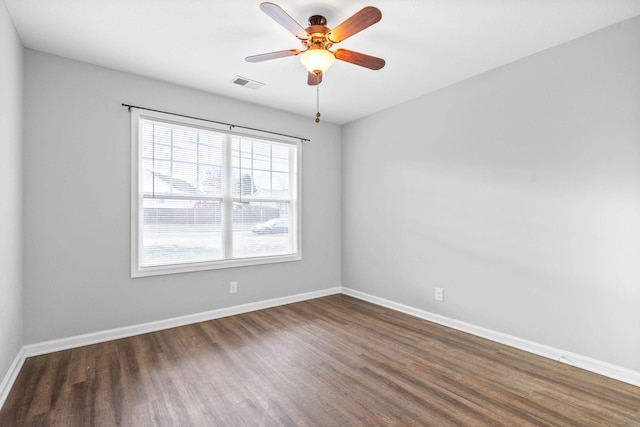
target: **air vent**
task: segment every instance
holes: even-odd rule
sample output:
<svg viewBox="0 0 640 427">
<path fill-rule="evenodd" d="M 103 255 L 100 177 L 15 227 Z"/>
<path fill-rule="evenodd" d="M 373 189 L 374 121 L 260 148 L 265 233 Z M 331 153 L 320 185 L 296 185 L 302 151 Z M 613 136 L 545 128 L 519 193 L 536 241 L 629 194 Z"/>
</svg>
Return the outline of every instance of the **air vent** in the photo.
<svg viewBox="0 0 640 427">
<path fill-rule="evenodd" d="M 260 82 L 249 79 L 245 77 L 237 76 L 235 76 L 233 80 L 231 82 L 238 85 L 248 88 L 253 89 L 258 89 L 266 84 Z"/>
</svg>

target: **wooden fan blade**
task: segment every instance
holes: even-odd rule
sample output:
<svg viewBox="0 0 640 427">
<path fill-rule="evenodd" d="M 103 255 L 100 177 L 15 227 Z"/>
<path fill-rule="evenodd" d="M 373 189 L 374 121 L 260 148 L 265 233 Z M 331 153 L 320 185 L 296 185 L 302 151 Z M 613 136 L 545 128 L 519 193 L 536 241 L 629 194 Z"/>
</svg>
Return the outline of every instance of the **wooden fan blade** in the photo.
<svg viewBox="0 0 640 427">
<path fill-rule="evenodd" d="M 333 43 L 338 43 L 376 23 L 380 21 L 382 16 L 381 11 L 373 6 L 367 6 L 331 30 L 326 36 L 329 41 Z"/>
<path fill-rule="evenodd" d="M 308 75 L 308 85 L 312 85 L 311 86 L 320 84 L 322 81 L 322 72 L 318 72 L 318 74 L 309 72 Z"/>
<path fill-rule="evenodd" d="M 289 49 L 291 50 L 286 50 L 267 53 L 249 56 L 245 58 L 246 61 L 251 63 L 260 62 L 268 60 L 291 56 L 297 56 L 301 51 L 297 49 Z"/>
<path fill-rule="evenodd" d="M 265 13 L 290 32 L 300 40 L 307 40 L 309 36 L 302 26 L 276 4 L 268 2 L 264 2 L 260 4 L 260 9 Z"/>
<path fill-rule="evenodd" d="M 333 53 L 336 59 L 340 60 L 364 67 L 374 70 L 378 70 L 384 67 L 386 63 L 384 59 L 372 56 L 349 50 L 343 49 L 338 49 Z"/>
</svg>

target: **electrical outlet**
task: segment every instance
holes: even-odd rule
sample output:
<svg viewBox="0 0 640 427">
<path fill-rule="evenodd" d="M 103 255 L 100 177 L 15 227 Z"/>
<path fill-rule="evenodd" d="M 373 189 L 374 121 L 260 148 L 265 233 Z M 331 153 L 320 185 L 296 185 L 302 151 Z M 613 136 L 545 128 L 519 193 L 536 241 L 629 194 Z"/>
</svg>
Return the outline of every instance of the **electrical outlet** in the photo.
<svg viewBox="0 0 640 427">
<path fill-rule="evenodd" d="M 230 294 L 233 294 L 238 292 L 238 282 L 234 281 L 232 282 L 230 282 L 230 286 L 229 290 Z"/>
<path fill-rule="evenodd" d="M 444 292 L 443 288 L 435 288 L 435 300 L 438 301 L 443 302 L 444 298 Z"/>
</svg>

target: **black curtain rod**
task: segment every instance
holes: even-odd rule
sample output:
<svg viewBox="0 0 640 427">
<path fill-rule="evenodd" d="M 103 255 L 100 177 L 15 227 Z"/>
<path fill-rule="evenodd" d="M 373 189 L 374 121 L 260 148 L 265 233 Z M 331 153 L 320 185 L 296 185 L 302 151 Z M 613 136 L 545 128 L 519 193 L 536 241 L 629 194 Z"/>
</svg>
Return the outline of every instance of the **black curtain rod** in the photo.
<svg viewBox="0 0 640 427">
<path fill-rule="evenodd" d="M 227 126 L 234 128 L 236 127 L 249 130 L 261 132 L 269 134 L 281 136 L 299 140 L 303 142 L 310 142 L 310 139 L 265 130 L 227 123 L 185 115 L 153 109 L 126 104 L 123 103 L 122 106 L 127 107 L 129 111 L 133 108 L 166 114 L 192 119 L 204 121 Z"/>
</svg>

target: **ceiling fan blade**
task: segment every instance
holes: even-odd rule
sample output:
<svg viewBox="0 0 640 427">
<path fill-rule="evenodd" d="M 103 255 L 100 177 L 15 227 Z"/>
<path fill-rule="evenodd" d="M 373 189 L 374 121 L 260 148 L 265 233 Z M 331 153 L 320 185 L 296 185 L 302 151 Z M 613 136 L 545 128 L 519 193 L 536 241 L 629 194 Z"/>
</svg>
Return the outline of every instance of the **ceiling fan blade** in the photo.
<svg viewBox="0 0 640 427">
<path fill-rule="evenodd" d="M 274 3 L 266 2 L 260 3 L 260 9 L 265 13 L 290 32 L 300 40 L 307 40 L 309 36 L 302 26 L 289 15 L 280 7 Z"/>
<path fill-rule="evenodd" d="M 372 6 L 367 6 L 331 30 L 327 35 L 328 40 L 333 43 L 338 43 L 376 23 L 381 20 L 382 15 L 380 10 Z"/>
<path fill-rule="evenodd" d="M 289 49 L 291 50 L 286 50 L 267 53 L 249 56 L 246 57 L 245 60 L 252 63 L 258 62 L 285 57 L 298 55 L 301 51 L 297 49 Z"/>
<path fill-rule="evenodd" d="M 384 59 L 372 56 L 349 50 L 343 49 L 338 49 L 333 53 L 336 59 L 340 60 L 364 67 L 374 70 L 378 70 L 384 67 L 386 63 Z"/>
<path fill-rule="evenodd" d="M 314 73 L 309 72 L 308 75 L 308 85 L 312 85 L 311 86 L 320 84 L 322 81 L 322 72 Z"/>
</svg>

